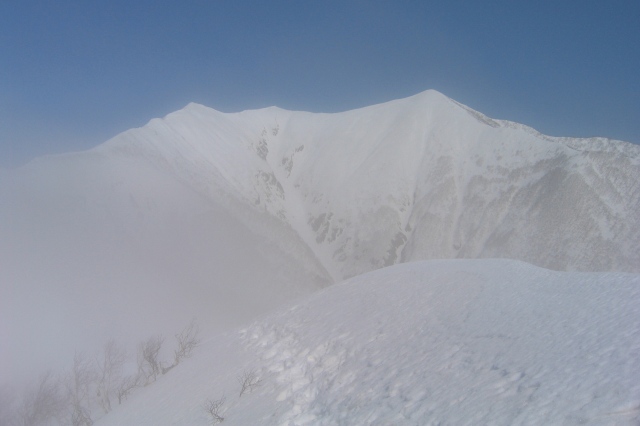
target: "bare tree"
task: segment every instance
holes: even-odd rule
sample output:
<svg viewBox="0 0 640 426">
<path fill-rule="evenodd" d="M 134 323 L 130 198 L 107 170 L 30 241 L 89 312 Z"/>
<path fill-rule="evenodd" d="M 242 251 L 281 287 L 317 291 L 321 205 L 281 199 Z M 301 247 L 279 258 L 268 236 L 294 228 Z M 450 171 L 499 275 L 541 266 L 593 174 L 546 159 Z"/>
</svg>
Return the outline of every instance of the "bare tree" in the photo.
<svg viewBox="0 0 640 426">
<path fill-rule="evenodd" d="M 159 358 L 159 355 L 164 339 L 161 335 L 157 335 L 151 337 L 145 341 L 140 343 L 138 351 L 138 370 L 142 378 L 144 378 L 145 386 L 155 381 L 158 375 L 162 373 L 162 364 Z"/>
<path fill-rule="evenodd" d="M 181 360 L 190 357 L 193 349 L 200 344 L 199 333 L 199 327 L 194 319 L 182 331 L 175 335 L 178 345 L 177 349 L 174 352 L 174 366 L 179 364 Z"/>
<path fill-rule="evenodd" d="M 77 353 L 74 357 L 73 367 L 71 371 L 68 375 L 65 382 L 67 390 L 68 400 L 71 406 L 71 424 L 74 426 L 90 426 L 94 423 L 91 417 L 91 390 L 95 383 L 97 378 L 97 374 L 92 364 L 81 354 Z"/>
<path fill-rule="evenodd" d="M 249 371 L 245 371 L 237 377 L 237 379 L 241 387 L 240 393 L 240 397 L 245 393 L 249 393 L 253 391 L 257 387 L 261 385 L 262 381 L 258 376 L 254 369 Z"/>
<path fill-rule="evenodd" d="M 139 372 L 138 374 L 127 376 L 121 379 L 118 384 L 117 391 L 118 403 L 121 404 L 129 395 L 135 388 L 140 386 L 141 378 Z"/>
<path fill-rule="evenodd" d="M 71 426 L 92 426 L 93 422 L 90 411 L 86 407 L 78 406 L 73 406 L 71 414 Z"/>
<path fill-rule="evenodd" d="M 111 409 L 111 399 L 116 393 L 122 377 L 122 371 L 126 358 L 126 353 L 112 338 L 104 345 L 101 358 L 97 360 L 98 368 L 97 394 L 99 402 L 105 413 L 108 413 Z"/>
<path fill-rule="evenodd" d="M 225 402 L 225 396 L 217 400 L 213 400 L 209 399 L 204 403 L 203 408 L 209 415 L 211 421 L 213 425 L 220 423 L 224 421 L 224 417 L 222 415 L 222 408 Z"/>
<path fill-rule="evenodd" d="M 35 386 L 27 390 L 23 397 L 21 405 L 18 412 L 18 424 L 21 426 L 35 426 L 47 424 L 54 420 L 59 420 L 64 412 L 66 401 L 62 394 L 60 380 L 50 372 L 41 375 Z"/>
</svg>

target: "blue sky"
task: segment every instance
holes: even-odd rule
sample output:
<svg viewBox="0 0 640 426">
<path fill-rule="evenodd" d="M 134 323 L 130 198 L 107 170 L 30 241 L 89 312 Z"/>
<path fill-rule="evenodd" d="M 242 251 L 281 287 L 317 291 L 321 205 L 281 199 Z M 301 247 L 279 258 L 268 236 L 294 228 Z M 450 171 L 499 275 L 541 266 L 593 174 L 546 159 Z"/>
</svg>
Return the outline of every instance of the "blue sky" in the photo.
<svg viewBox="0 0 640 426">
<path fill-rule="evenodd" d="M 321 112 L 337 112 L 408 96 L 432 88 L 490 116 L 525 123 L 547 134 L 562 136 L 604 136 L 640 143 L 640 0 L 473 1 L 331 1 L 218 1 L 214 0 L 152 1 L 50 1 L 6 0 L 0 3 L 0 167 L 17 166 L 38 155 L 90 148 L 127 129 L 144 125 L 148 120 L 176 110 L 193 101 L 227 112 L 277 105 L 283 108 Z"/>
</svg>

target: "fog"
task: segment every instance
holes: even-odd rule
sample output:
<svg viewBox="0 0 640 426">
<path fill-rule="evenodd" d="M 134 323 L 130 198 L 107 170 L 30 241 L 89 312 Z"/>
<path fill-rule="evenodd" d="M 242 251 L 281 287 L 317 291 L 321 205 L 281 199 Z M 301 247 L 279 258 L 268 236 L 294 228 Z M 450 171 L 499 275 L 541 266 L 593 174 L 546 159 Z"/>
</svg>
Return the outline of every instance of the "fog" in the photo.
<svg viewBox="0 0 640 426">
<path fill-rule="evenodd" d="M 93 356 L 110 337 L 129 349 L 134 360 L 136 344 L 151 335 L 162 334 L 170 339 L 192 319 L 196 319 L 205 335 L 249 321 L 286 301 L 302 296 L 331 283 L 322 269 L 303 248 L 294 255 L 287 251 L 301 244 L 295 235 L 269 216 L 249 211 L 232 213 L 233 203 L 223 206 L 205 202 L 194 194 L 180 195 L 177 185 L 137 165 L 119 172 L 136 174 L 136 179 L 110 190 L 86 184 L 87 175 L 79 175 L 73 167 L 46 174 L 40 167 L 24 169 L 1 182 L 0 239 L 0 385 L 27 382 L 48 369 L 59 371 L 69 368 L 76 351 Z M 264 235 L 274 232 L 282 236 L 288 247 L 282 248 Z M 136 189 L 146 172 L 151 173 L 150 186 Z M 154 190 L 159 190 L 146 207 L 137 205 Z M 119 203 L 129 196 L 131 202 Z"/>
</svg>

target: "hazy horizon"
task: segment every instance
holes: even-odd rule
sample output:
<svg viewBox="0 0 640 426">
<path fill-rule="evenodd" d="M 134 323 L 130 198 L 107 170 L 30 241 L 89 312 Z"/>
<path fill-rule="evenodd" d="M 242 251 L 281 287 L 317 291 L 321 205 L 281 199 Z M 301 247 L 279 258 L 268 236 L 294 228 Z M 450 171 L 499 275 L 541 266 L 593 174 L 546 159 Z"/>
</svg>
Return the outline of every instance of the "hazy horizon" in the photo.
<svg viewBox="0 0 640 426">
<path fill-rule="evenodd" d="M 133 5 L 119 1 L 101 5 L 67 2 L 44 3 L 9 1 L 0 5 L 0 96 L 0 167 L 16 166 L 40 155 L 92 148 L 119 133 L 196 102 L 227 113 L 275 105 L 285 109 L 318 112 L 338 112 L 410 96 L 431 88 L 491 117 L 523 123 L 551 136 L 604 137 L 640 144 L 640 82 L 636 72 L 640 67 L 639 30 L 640 4 L 622 1 L 598 4 L 542 2 L 519 4 L 500 2 L 489 5 L 467 2 L 346 2 L 298 3 L 289 1 L 225 3 L 188 2 L 174 5 L 143 1 Z"/>
</svg>

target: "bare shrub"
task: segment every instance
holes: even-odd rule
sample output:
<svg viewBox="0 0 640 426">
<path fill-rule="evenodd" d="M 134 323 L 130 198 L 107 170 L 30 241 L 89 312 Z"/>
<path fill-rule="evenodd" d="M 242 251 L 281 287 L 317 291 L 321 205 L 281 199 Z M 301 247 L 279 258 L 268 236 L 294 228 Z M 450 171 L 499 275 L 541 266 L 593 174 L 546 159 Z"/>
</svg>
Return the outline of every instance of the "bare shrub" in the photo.
<svg viewBox="0 0 640 426">
<path fill-rule="evenodd" d="M 161 335 L 156 335 L 140 343 L 138 350 L 138 370 L 140 375 L 144 380 L 144 384 L 145 386 L 155 381 L 158 375 L 162 373 L 162 364 L 159 358 L 159 355 L 164 339 Z"/>
<path fill-rule="evenodd" d="M 71 419 L 71 426 L 92 426 L 93 422 L 90 411 L 86 408 L 81 406 L 76 406 L 72 408 Z"/>
<path fill-rule="evenodd" d="M 262 381 L 258 376 L 254 369 L 249 371 L 245 371 L 237 377 L 237 379 L 241 387 L 240 393 L 240 397 L 245 393 L 249 393 L 253 391 L 257 387 L 261 385 Z"/>
<path fill-rule="evenodd" d="M 174 366 L 179 364 L 181 360 L 190 357 L 193 349 L 200 344 L 199 333 L 199 327 L 193 319 L 181 332 L 175 335 L 178 346 L 174 353 Z"/>
<path fill-rule="evenodd" d="M 101 357 L 97 361 L 98 369 L 97 395 L 101 407 L 107 414 L 111 409 L 111 398 L 117 393 L 122 377 L 122 370 L 126 360 L 126 353 L 113 339 L 109 339 L 104 345 Z"/>
<path fill-rule="evenodd" d="M 208 399 L 204 404 L 203 408 L 209 415 L 211 421 L 213 425 L 220 423 L 224 421 L 224 417 L 222 415 L 222 408 L 225 402 L 225 397 L 223 396 L 222 398 L 215 400 Z"/>
<path fill-rule="evenodd" d="M 94 423 L 91 417 L 91 390 L 95 383 L 97 378 L 97 373 L 92 364 L 81 354 L 75 354 L 72 370 L 68 374 L 65 382 L 67 390 L 68 400 L 71 406 L 71 424 L 74 426 L 90 426 Z"/>
<path fill-rule="evenodd" d="M 136 375 L 127 376 L 121 379 L 118 384 L 116 392 L 118 400 L 118 404 L 122 404 L 123 401 L 127 399 L 127 398 L 133 390 L 141 385 L 141 379 L 140 374 L 134 374 Z"/>
<path fill-rule="evenodd" d="M 55 420 L 59 421 L 63 415 L 66 404 L 66 401 L 61 391 L 61 384 L 59 379 L 50 372 L 41 375 L 35 386 L 26 391 L 18 411 L 18 424 L 21 426 L 35 426 L 48 424 Z"/>
</svg>

